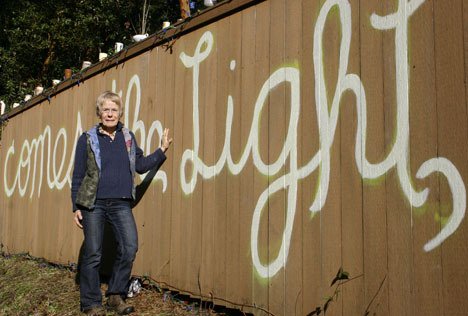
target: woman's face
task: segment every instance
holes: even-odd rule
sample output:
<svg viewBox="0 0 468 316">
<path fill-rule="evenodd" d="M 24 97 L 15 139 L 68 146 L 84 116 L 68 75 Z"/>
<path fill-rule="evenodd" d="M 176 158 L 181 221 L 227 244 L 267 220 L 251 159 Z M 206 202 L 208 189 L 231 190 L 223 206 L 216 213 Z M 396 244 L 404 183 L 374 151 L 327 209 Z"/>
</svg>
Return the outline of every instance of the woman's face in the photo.
<svg viewBox="0 0 468 316">
<path fill-rule="evenodd" d="M 102 125 L 106 128 L 115 128 L 117 125 L 119 121 L 120 115 L 120 107 L 114 102 L 110 100 L 105 100 L 102 106 L 100 113 L 100 118 Z"/>
</svg>

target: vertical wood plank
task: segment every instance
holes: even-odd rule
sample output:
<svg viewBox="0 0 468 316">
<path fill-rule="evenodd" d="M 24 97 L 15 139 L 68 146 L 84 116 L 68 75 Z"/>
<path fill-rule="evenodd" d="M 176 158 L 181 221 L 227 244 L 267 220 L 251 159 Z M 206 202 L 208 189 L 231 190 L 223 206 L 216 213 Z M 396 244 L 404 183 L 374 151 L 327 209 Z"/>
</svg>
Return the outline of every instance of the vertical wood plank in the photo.
<svg viewBox="0 0 468 316">
<path fill-rule="evenodd" d="M 190 240 L 190 228 L 192 216 L 192 196 L 184 193 L 180 185 L 181 181 L 188 181 L 193 169 L 193 165 L 189 163 L 185 170 L 188 179 L 181 180 L 180 165 L 173 165 L 173 175 L 177 175 L 177 180 L 172 182 L 172 187 L 175 198 L 171 215 L 171 244 L 170 273 L 171 285 L 176 288 L 181 289 L 188 288 L 187 276 L 191 259 L 190 252 L 193 244 L 187 242 Z M 195 48 L 196 43 L 184 41 L 175 43 L 173 50 L 175 58 L 174 74 L 174 117 L 178 119 L 178 124 L 173 133 L 174 138 L 178 141 L 174 143 L 173 152 L 174 156 L 181 157 L 184 151 L 188 148 L 193 148 L 193 143 L 192 136 L 193 132 L 192 117 L 192 70 L 184 67 L 179 57 L 182 52 L 192 55 Z M 193 245 L 194 249 L 198 245 Z"/>
<path fill-rule="evenodd" d="M 396 168 L 394 167 L 387 172 L 386 179 L 387 198 L 386 202 L 387 220 L 388 255 L 389 301 L 390 314 L 409 315 L 414 314 L 411 298 L 413 280 L 412 249 L 411 211 L 410 206 L 403 193 L 404 189 L 400 183 Z M 383 34 L 384 93 L 385 137 L 386 152 L 389 153 L 394 147 L 398 131 L 397 121 L 400 121 L 397 110 L 403 104 L 398 104 L 397 91 L 397 81 L 396 68 L 396 55 L 406 53 L 402 51 L 397 51 L 395 43 L 395 32 L 392 30 Z M 384 16 L 398 10 L 398 3 L 386 2 L 384 6 Z M 403 154 L 409 156 L 406 148 Z M 408 84 L 403 82 L 402 86 Z M 401 57 L 406 60 L 405 56 Z"/>
<path fill-rule="evenodd" d="M 334 136 L 331 135 L 332 123 L 326 129 L 330 134 L 330 140 L 331 144 L 328 156 L 321 154 L 321 167 L 329 161 L 329 168 L 328 191 L 325 199 L 321 201 L 322 207 L 320 211 L 321 239 L 321 263 L 322 267 L 321 282 L 321 295 L 322 299 L 321 306 L 325 303 L 326 298 L 332 296 L 334 290 L 331 286 L 332 281 L 342 264 L 342 215 L 341 211 L 342 207 L 341 194 L 342 190 L 341 181 L 341 126 L 337 121 Z M 328 116 L 329 118 L 333 105 L 333 101 L 337 87 L 339 59 L 340 59 L 341 27 L 338 7 L 333 7 L 327 14 L 323 28 L 317 32 L 322 33 L 322 46 L 323 50 L 322 54 L 323 76 L 318 84 L 326 86 L 326 95 L 321 97 L 327 102 L 324 108 L 328 110 Z M 330 304 L 329 313 L 343 314 L 343 310 L 342 301 L 343 297 L 339 296 L 334 303 Z M 326 1 L 320 1 L 322 4 L 320 11 L 325 10 Z M 326 144 L 321 144 L 321 148 L 327 151 Z M 327 172 L 324 168 L 319 172 Z M 322 27 L 315 25 L 315 29 Z M 320 70 L 315 69 L 316 73 Z"/>
<path fill-rule="evenodd" d="M 268 135 L 260 134 L 260 146 L 263 142 L 267 142 L 268 151 L 262 160 L 269 164 L 273 164 L 278 160 L 282 161 L 283 166 L 286 162 L 286 157 L 280 157 L 286 138 L 287 129 L 285 125 L 289 120 L 288 110 L 291 106 L 286 98 L 286 92 L 288 87 L 283 83 L 275 87 L 270 82 L 270 89 L 268 101 L 264 104 L 265 116 L 261 120 L 267 124 Z M 280 251 L 283 234 L 285 227 L 286 209 L 285 190 L 280 190 L 274 194 L 270 193 L 270 185 L 286 173 L 284 167 L 274 175 L 269 167 L 270 176 L 268 182 L 268 186 L 269 195 L 267 204 L 264 208 L 268 208 L 268 216 L 263 220 L 267 221 L 268 233 L 268 260 L 265 264 L 270 264 L 279 257 L 283 257 L 281 265 L 285 266 L 286 262 L 285 253 Z M 285 14 L 286 2 L 279 0 L 270 0 L 269 53 L 269 74 L 270 76 L 284 64 L 285 45 L 286 35 Z M 268 310 L 274 314 L 286 314 L 285 293 L 285 280 L 286 278 L 285 267 L 283 267 L 275 274 L 271 273 L 268 280 L 268 297 L 273 299 L 269 299 L 269 303 Z"/>
<path fill-rule="evenodd" d="M 303 300 L 303 295 L 302 280 L 303 276 L 302 265 L 303 258 L 302 253 L 302 235 L 303 213 L 307 211 L 303 209 L 301 205 L 302 198 L 300 188 L 296 196 L 296 201 L 290 201 L 287 194 L 291 189 L 287 187 L 288 189 L 284 191 L 284 205 L 285 221 L 283 229 L 287 229 L 286 221 L 293 216 L 292 221 L 292 226 L 291 241 L 288 255 L 285 259 L 284 278 L 284 313 L 287 315 L 301 315 L 306 313 L 302 310 Z M 284 58 L 283 67 L 293 67 L 297 69 L 299 73 L 299 81 L 301 71 L 300 66 L 300 62 L 302 58 L 302 44 L 303 30 L 302 9 L 303 11 L 302 1 L 288 1 L 284 7 L 285 21 Z M 301 95 L 297 96 L 299 104 L 295 105 L 291 102 L 293 95 L 293 87 L 289 84 L 285 84 L 285 101 L 284 134 L 283 139 L 288 134 L 291 117 L 297 106 L 298 110 L 299 122 L 303 109 L 301 102 Z M 292 145 L 293 147 L 291 151 L 295 153 L 294 157 L 289 156 L 285 161 L 284 174 L 292 173 L 290 165 L 290 160 L 295 158 L 298 169 L 302 165 L 300 162 L 300 149 L 301 145 L 299 139 L 300 130 L 299 125 L 290 132 L 298 136 Z M 289 203 L 294 203 L 295 214 L 288 213 L 288 209 Z M 294 84 L 298 84 L 300 93 L 301 93 L 300 81 Z M 298 181 L 296 186 L 300 187 L 300 181 Z"/>
<path fill-rule="evenodd" d="M 217 130 L 216 120 L 219 106 L 216 102 L 217 98 L 217 83 L 216 78 L 218 65 L 217 50 L 220 49 L 217 29 L 219 25 L 213 25 L 204 30 L 212 33 L 214 40 L 212 51 L 208 57 L 201 63 L 200 70 L 200 89 L 199 93 L 200 97 L 199 111 L 200 115 L 200 157 L 205 164 L 212 167 L 217 162 L 216 141 L 216 136 L 222 132 Z M 217 259 L 214 257 L 215 249 L 215 238 L 214 234 L 215 230 L 216 202 L 218 176 L 214 177 L 203 182 L 203 191 L 199 214 L 201 214 L 201 250 L 200 275 L 201 292 L 208 298 L 213 291 L 214 285 L 214 273 Z M 219 21 L 226 28 L 226 21 Z"/>
<path fill-rule="evenodd" d="M 147 52 L 135 60 L 126 64 L 127 80 L 138 74 L 140 85 L 140 96 L 139 105 L 137 97 L 138 91 L 137 87 L 133 86 L 131 90 L 126 89 L 124 103 L 130 92 L 130 104 L 128 105 L 130 115 L 128 126 L 133 132 L 135 136 L 138 145 L 146 155 L 146 149 L 147 129 L 139 127 L 140 121 L 148 127 L 147 114 L 146 116 L 150 102 L 150 92 L 143 88 L 148 86 L 148 77 L 149 53 Z M 142 274 L 149 274 L 148 267 L 144 267 L 144 262 L 150 258 L 151 234 L 149 225 L 151 216 L 150 212 L 140 212 L 138 206 L 133 212 L 138 232 L 139 252 L 134 263 L 133 271 L 141 271 Z M 141 182 L 141 178 L 138 174 L 135 179 L 137 183 Z M 111 84 L 108 80 L 105 84 L 107 90 Z M 141 199 L 148 199 L 148 195 L 146 195 Z M 138 105 L 140 112 L 136 113 Z"/>
<path fill-rule="evenodd" d="M 269 1 L 259 4 L 256 8 L 256 14 L 255 27 L 256 31 L 255 46 L 255 75 L 254 90 L 258 93 L 263 85 L 270 72 L 270 8 L 271 4 Z M 267 265 L 270 260 L 269 252 L 268 225 L 270 219 L 270 215 L 268 205 L 265 205 L 261 211 L 261 215 L 258 223 L 251 222 L 251 226 L 256 225 L 259 231 L 256 246 L 257 249 L 251 249 L 251 251 L 258 251 L 259 258 L 262 265 Z M 255 305 L 268 310 L 269 306 L 269 296 L 268 279 L 262 277 L 253 269 L 252 281 L 253 285 L 252 301 Z M 258 124 L 258 149 L 253 149 L 258 151 L 263 161 L 268 161 L 268 128 L 269 106 L 263 106 L 259 121 L 252 124 Z M 254 207 L 250 208 L 253 216 L 254 209 L 262 192 L 268 187 L 268 180 L 265 176 L 260 174 L 256 168 L 254 168 L 253 195 Z M 256 239 L 255 235 L 249 238 Z M 266 103 L 270 102 L 267 99 Z"/>
<path fill-rule="evenodd" d="M 232 59 L 232 54 L 236 51 L 236 47 L 232 44 L 240 44 L 238 32 L 236 40 L 232 36 L 232 26 L 240 31 L 240 16 L 238 14 L 237 25 L 233 26 L 233 18 L 229 17 L 220 21 L 216 28 L 216 54 L 212 57 L 217 59 L 217 65 L 213 80 L 213 89 L 216 84 L 215 116 L 214 131 L 215 140 L 214 149 L 214 164 L 220 159 L 225 143 L 227 109 L 227 98 L 230 92 L 230 81 L 232 77 L 232 72 L 230 69 L 230 62 Z M 228 207 L 227 198 L 231 195 L 230 188 L 227 187 L 227 178 L 229 174 L 226 163 L 215 179 L 215 185 L 214 204 L 215 213 L 213 217 L 214 222 L 213 233 L 214 249 L 211 255 L 213 265 L 213 281 L 212 292 L 216 298 L 226 298 L 226 288 L 230 282 L 226 282 L 226 275 L 230 272 L 227 268 L 228 262 L 226 261 L 227 253 L 231 251 L 227 244 L 228 227 L 233 224 L 228 221 L 228 213 L 232 211 Z M 224 305 L 224 302 L 218 300 L 218 303 Z M 238 284 L 236 279 L 232 284 Z M 238 135 L 238 129 L 234 132 Z M 219 78 L 224 78 L 224 80 L 219 80 Z M 237 217 L 233 220 L 237 221 Z M 229 145 L 230 139 L 227 142 Z"/>
<path fill-rule="evenodd" d="M 436 76 L 436 96 L 438 120 L 438 156 L 446 158 L 452 162 L 464 180 L 468 178 L 467 161 L 468 157 L 467 146 L 467 128 L 466 95 L 464 80 L 465 76 L 464 70 L 461 66 L 464 62 L 463 25 L 467 23 L 463 19 L 463 7 L 467 3 L 463 1 L 454 1 L 443 3 L 435 1 L 434 7 L 435 66 Z M 441 244 L 443 279 L 443 309 L 446 314 L 461 315 L 467 308 L 467 301 L 456 293 L 467 292 L 467 285 L 465 281 L 468 275 L 468 270 L 463 268 L 468 249 L 466 243 L 468 222 L 463 220 L 457 230 Z M 453 196 L 447 184 L 447 180 L 441 173 L 439 177 L 440 185 L 440 218 L 445 219 L 452 214 L 453 205 L 452 200 Z M 441 223 L 441 230 L 445 223 Z M 461 191 L 464 188 L 456 188 Z"/>
<path fill-rule="evenodd" d="M 227 300 L 232 301 L 245 297 L 248 293 L 242 293 L 244 288 L 246 271 L 250 271 L 250 266 L 246 265 L 241 258 L 243 248 L 248 256 L 248 250 L 247 245 L 241 245 L 241 225 L 248 227 L 247 222 L 241 222 L 241 213 L 250 213 L 240 207 L 241 191 L 241 177 L 235 175 L 231 172 L 227 172 L 226 181 L 226 230 L 225 271 L 224 281 L 225 287 L 225 296 Z M 233 113 L 232 128 L 229 151 L 234 162 L 237 162 L 243 151 L 243 147 L 241 147 L 241 118 L 243 107 L 242 100 L 243 94 L 241 89 L 243 61 L 242 56 L 244 42 L 242 35 L 242 31 L 244 27 L 244 11 L 235 15 L 230 18 L 229 33 L 228 37 L 230 41 L 224 49 L 229 50 L 229 64 L 225 65 L 229 69 L 226 95 L 222 93 L 220 94 L 225 99 L 220 101 L 221 106 L 227 106 L 227 95 L 231 96 L 233 101 Z M 248 20 L 252 23 L 252 13 Z M 251 8 L 249 12 L 255 12 Z M 245 20 L 245 24 L 249 23 Z"/>
<path fill-rule="evenodd" d="M 364 276 L 363 214 L 363 181 L 358 170 L 355 152 L 356 148 L 356 133 L 363 133 L 358 128 L 358 118 L 362 111 L 359 105 L 359 101 L 366 96 L 350 92 L 343 95 L 340 104 L 339 124 L 341 129 L 341 145 L 340 149 L 341 161 L 341 189 L 342 249 L 342 268 L 347 272 L 353 280 L 344 284 L 342 288 L 343 298 L 343 315 L 364 315 L 365 311 L 364 302 Z M 350 37 L 350 47 L 349 56 L 339 56 L 340 60 L 348 59 L 348 66 L 347 73 L 359 75 L 361 63 L 360 52 L 361 41 L 360 36 L 360 20 L 359 1 L 350 1 L 351 14 Z M 343 19 L 340 26 L 342 30 L 349 27 L 343 25 Z M 346 41 L 342 32 L 340 41 Z"/>
<path fill-rule="evenodd" d="M 239 163 L 247 145 L 252 124 L 255 103 L 257 98 L 256 91 L 256 45 L 257 36 L 262 33 L 256 28 L 257 22 L 257 8 L 253 8 L 242 12 L 242 28 L 241 26 L 242 41 L 241 62 L 239 66 L 241 79 L 240 86 L 241 95 L 237 102 L 235 102 L 235 109 L 239 110 L 240 140 L 239 142 L 241 150 L 233 155 L 233 162 Z M 241 276 L 240 281 L 242 285 L 239 290 L 239 302 L 247 304 L 251 302 L 256 302 L 254 292 L 255 283 L 257 281 L 255 269 L 252 263 L 251 234 L 252 216 L 258 194 L 254 189 L 254 175 L 255 171 L 252 162 L 251 154 L 249 154 L 248 160 L 240 175 L 239 218 L 239 228 L 240 232 L 239 237 L 239 266 Z"/>
<path fill-rule="evenodd" d="M 426 1 L 411 18 L 409 43 L 412 45 L 409 57 L 410 81 L 410 145 L 412 178 L 416 179 L 415 173 L 425 161 L 438 155 L 437 142 L 438 138 L 437 129 L 436 84 L 435 76 L 433 18 L 433 1 Z M 441 248 L 428 252 L 423 251 L 423 247 L 439 230 L 439 223 L 434 220 L 434 215 L 440 210 L 439 181 L 438 176 L 431 176 L 416 182 L 418 191 L 428 187 L 430 191 L 427 202 L 421 207 L 412 209 L 413 223 L 413 250 L 414 280 L 413 303 L 418 313 L 428 315 L 443 314 L 443 278 Z"/>
<path fill-rule="evenodd" d="M 383 8 L 383 3 L 360 2 L 360 75 L 365 88 L 367 104 L 367 116 L 363 119 L 367 120 L 367 130 L 358 132 L 365 133 L 366 141 L 366 159 L 372 163 L 382 162 L 386 158 L 385 145 L 385 132 L 384 87 L 384 71 L 383 32 L 373 28 L 369 21 L 372 13 L 383 15 L 387 12 Z M 381 176 L 378 180 L 363 180 L 363 223 L 365 302 L 365 307 L 370 312 L 385 315 L 389 314 L 388 298 L 387 241 L 386 190 L 386 183 L 385 176 Z"/>
<path fill-rule="evenodd" d="M 298 205 L 297 215 L 302 217 L 302 271 L 302 310 L 304 315 L 310 313 L 323 303 L 323 298 L 321 287 L 322 264 L 320 259 L 322 255 L 321 213 L 310 213 L 310 208 L 317 194 L 319 182 L 319 172 L 316 168 L 305 178 L 301 182 L 298 195 L 302 195 L 302 199 Z M 301 114 L 299 120 L 299 129 L 298 143 L 301 149 L 299 157 L 298 166 L 305 167 L 318 153 L 320 148 L 317 111 L 316 110 L 315 80 L 313 58 L 313 44 L 315 23 L 321 6 L 321 1 L 303 0 L 302 5 L 302 59 L 300 63 L 301 73 Z"/>
</svg>

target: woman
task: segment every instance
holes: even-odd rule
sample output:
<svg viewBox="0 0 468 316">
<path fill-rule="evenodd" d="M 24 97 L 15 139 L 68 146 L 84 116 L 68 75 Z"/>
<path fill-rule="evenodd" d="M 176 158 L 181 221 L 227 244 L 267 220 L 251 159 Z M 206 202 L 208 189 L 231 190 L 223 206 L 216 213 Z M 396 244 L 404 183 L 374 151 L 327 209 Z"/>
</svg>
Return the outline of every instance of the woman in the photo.
<svg viewBox="0 0 468 316">
<path fill-rule="evenodd" d="M 138 246 L 137 230 L 131 208 L 131 203 L 135 198 L 135 173 L 144 173 L 154 168 L 159 168 L 166 159 L 165 153 L 172 143 L 168 128 L 164 130 L 160 148 L 146 157 L 138 146 L 133 133 L 123 126 L 120 121 L 123 111 L 121 98 L 113 92 L 106 91 L 97 98 L 96 113 L 101 122 L 81 135 L 77 143 L 72 184 L 72 197 L 74 220 L 77 226 L 83 229 L 84 236 L 83 251 L 80 267 L 80 309 L 88 315 L 105 315 L 100 288 L 99 271 L 101 259 L 104 228 L 106 222 L 111 224 L 117 244 L 117 255 L 107 289 L 107 308 L 123 315 L 133 312 L 134 308 L 123 301 L 127 293 L 127 287 Z"/>
</svg>

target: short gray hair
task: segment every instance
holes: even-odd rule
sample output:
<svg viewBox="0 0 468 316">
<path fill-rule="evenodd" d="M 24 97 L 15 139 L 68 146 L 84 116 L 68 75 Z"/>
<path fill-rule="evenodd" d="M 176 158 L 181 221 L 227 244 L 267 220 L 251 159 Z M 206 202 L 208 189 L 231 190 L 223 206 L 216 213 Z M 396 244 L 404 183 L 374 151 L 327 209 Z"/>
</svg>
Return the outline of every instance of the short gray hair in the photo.
<svg viewBox="0 0 468 316">
<path fill-rule="evenodd" d="M 102 93 L 102 94 L 98 96 L 96 103 L 96 114 L 99 118 L 100 117 L 103 105 L 106 100 L 109 100 L 115 103 L 119 106 L 119 117 L 121 117 L 123 113 L 123 109 L 121 97 L 117 94 L 111 91 L 106 91 Z"/>
</svg>

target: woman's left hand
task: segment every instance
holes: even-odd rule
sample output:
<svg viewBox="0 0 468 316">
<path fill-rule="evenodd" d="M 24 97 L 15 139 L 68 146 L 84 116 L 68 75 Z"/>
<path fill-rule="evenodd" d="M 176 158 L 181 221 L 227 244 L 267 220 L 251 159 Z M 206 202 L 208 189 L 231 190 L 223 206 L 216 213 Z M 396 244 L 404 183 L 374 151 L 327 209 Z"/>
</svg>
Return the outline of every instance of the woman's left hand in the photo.
<svg viewBox="0 0 468 316">
<path fill-rule="evenodd" d="M 161 143 L 161 148 L 163 152 L 166 152 L 167 150 L 170 146 L 173 140 L 172 138 L 169 138 L 169 129 L 167 128 L 165 128 L 162 136 Z"/>
</svg>

